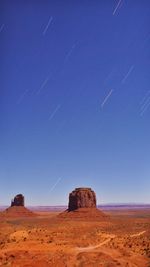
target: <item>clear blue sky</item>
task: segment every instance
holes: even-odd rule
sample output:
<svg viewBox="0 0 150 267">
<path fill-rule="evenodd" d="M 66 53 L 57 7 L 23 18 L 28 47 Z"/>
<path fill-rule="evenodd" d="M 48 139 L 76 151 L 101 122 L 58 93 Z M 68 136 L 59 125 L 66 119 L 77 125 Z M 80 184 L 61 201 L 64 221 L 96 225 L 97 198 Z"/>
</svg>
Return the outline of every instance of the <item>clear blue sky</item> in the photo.
<svg viewBox="0 0 150 267">
<path fill-rule="evenodd" d="M 18 193 L 24 193 L 27 205 L 49 205 L 68 204 L 68 195 L 75 187 L 88 186 L 96 191 L 98 203 L 131 202 L 150 203 L 150 16 L 150 0 L 132 1 L 127 0 L 61 1 L 46 1 L 0 0 L 0 180 L 0 204 L 9 204 L 12 197 Z"/>
</svg>

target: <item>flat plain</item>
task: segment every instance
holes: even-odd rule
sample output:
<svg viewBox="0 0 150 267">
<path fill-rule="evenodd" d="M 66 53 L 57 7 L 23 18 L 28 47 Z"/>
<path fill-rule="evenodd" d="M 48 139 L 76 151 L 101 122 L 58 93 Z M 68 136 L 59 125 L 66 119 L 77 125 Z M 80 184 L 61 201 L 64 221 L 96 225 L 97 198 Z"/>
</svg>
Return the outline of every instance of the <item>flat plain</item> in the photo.
<svg viewBox="0 0 150 267">
<path fill-rule="evenodd" d="M 128 267 L 150 267 L 150 209 L 134 210 L 105 210 L 106 218 L 98 219 L 86 218 L 78 216 L 78 218 L 65 217 L 61 218 L 59 211 L 36 211 L 36 217 L 15 217 L 0 216 L 0 266 L 25 267 L 112 267 L 119 266 Z"/>
</svg>

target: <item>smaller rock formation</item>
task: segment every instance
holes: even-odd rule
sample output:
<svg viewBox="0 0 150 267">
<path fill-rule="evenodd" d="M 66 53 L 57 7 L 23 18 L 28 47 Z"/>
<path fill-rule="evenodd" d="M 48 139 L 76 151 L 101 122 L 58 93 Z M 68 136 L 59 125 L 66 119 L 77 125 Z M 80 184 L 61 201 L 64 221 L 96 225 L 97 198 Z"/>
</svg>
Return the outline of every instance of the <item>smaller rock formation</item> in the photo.
<svg viewBox="0 0 150 267">
<path fill-rule="evenodd" d="M 18 196 L 17 194 L 11 202 L 11 207 L 14 206 L 24 206 L 24 196 L 22 194 L 18 194 Z"/>
<path fill-rule="evenodd" d="M 11 206 L 1 213 L 1 216 L 8 217 L 31 217 L 36 216 L 33 212 L 27 209 L 24 205 L 24 196 L 21 194 L 19 194 L 14 197 L 14 198 L 11 202 Z"/>
</svg>

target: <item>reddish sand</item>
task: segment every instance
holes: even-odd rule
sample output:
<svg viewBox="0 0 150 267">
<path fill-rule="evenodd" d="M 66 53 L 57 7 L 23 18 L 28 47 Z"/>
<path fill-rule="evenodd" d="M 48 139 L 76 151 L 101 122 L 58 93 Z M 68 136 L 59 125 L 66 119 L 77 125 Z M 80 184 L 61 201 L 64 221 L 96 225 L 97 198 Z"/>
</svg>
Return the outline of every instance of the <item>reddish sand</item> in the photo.
<svg viewBox="0 0 150 267">
<path fill-rule="evenodd" d="M 85 220 L 87 218 L 89 220 L 97 219 L 101 220 L 108 217 L 107 215 L 98 209 L 94 208 L 80 208 L 78 209 L 73 211 L 69 211 L 67 210 L 63 212 L 61 212 L 58 216 L 59 218 L 72 219 L 81 219 Z"/>
<path fill-rule="evenodd" d="M 0 216 L 0 266 L 23 267 L 98 267 L 114 267 L 118 266 L 127 267 L 150 267 L 150 211 L 123 211 L 117 212 L 113 211 L 111 212 L 107 212 L 107 220 L 102 218 L 85 219 L 66 218 L 59 217 L 57 212 L 38 212 L 36 217 L 10 217 Z"/>
<path fill-rule="evenodd" d="M 13 206 L 8 208 L 7 209 L 0 213 L 0 216 L 5 217 L 32 217 L 37 215 L 31 211 L 23 206 Z"/>
</svg>

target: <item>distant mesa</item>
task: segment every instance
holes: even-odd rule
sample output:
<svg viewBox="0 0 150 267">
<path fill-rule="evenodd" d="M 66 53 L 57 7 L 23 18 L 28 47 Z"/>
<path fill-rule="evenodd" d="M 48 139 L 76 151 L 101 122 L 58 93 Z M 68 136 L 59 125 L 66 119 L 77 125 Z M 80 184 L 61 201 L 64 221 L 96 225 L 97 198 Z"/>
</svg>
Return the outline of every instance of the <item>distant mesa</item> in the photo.
<svg viewBox="0 0 150 267">
<path fill-rule="evenodd" d="M 24 206 L 24 196 L 22 194 L 18 194 L 18 196 L 17 194 L 11 202 L 11 207 L 14 206 Z"/>
<path fill-rule="evenodd" d="M 78 187 L 80 188 L 75 188 L 69 195 L 69 200 L 68 209 L 58 215 L 61 218 L 72 218 L 87 219 L 91 219 L 95 218 L 100 219 L 108 217 L 101 211 L 96 207 L 96 195 L 94 191 L 90 188 L 84 187 Z"/>
<path fill-rule="evenodd" d="M 29 217 L 36 216 L 33 212 L 29 210 L 25 207 L 24 206 L 24 196 L 21 194 L 19 194 L 14 197 L 14 198 L 11 202 L 11 206 L 5 210 L 1 213 L 2 216 L 13 217 Z"/>
</svg>

